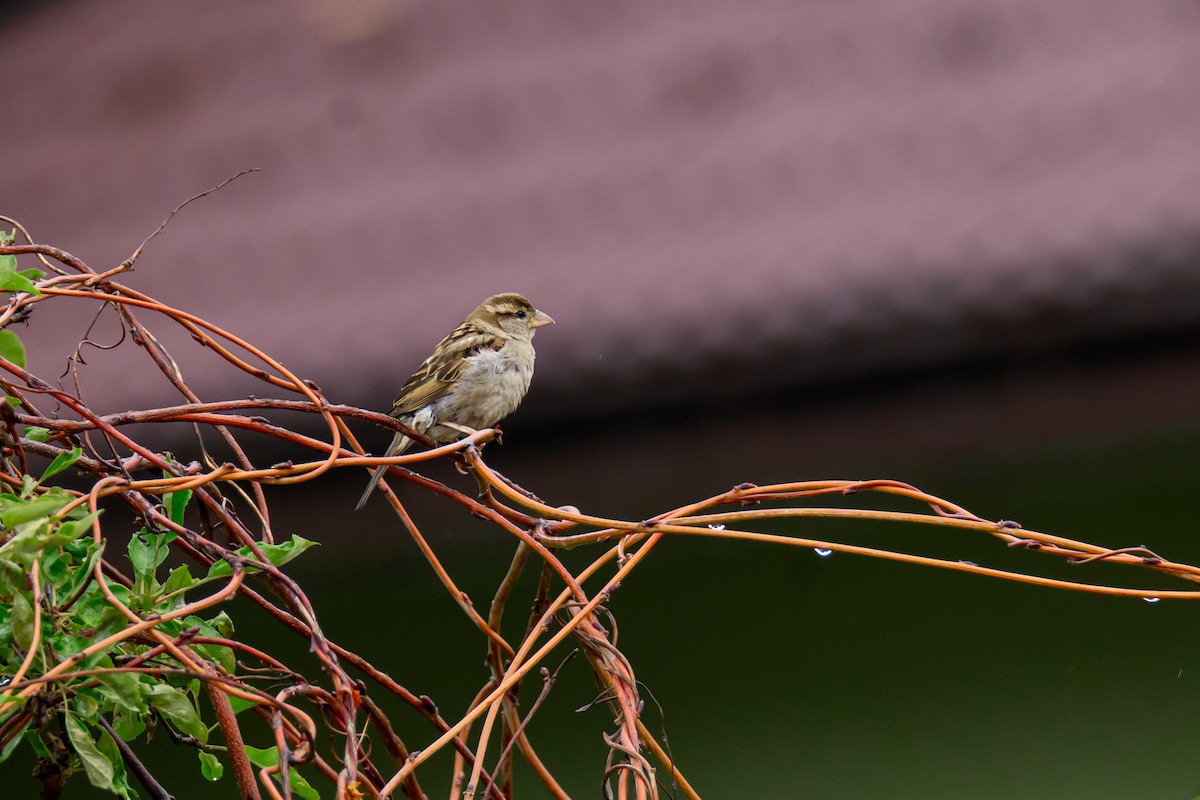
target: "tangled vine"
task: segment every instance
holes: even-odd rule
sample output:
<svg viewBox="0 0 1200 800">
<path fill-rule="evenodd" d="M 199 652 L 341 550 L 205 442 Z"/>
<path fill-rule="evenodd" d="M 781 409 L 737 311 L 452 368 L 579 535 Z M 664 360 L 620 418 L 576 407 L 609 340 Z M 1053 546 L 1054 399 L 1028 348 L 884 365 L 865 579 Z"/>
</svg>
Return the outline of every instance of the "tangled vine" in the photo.
<svg viewBox="0 0 1200 800">
<path fill-rule="evenodd" d="M 229 768 L 241 797 L 324 797 L 351 798 L 427 797 L 418 775 L 432 755 L 454 751 L 451 798 L 514 798 L 513 761 L 524 758 L 550 796 L 569 797 L 536 749 L 530 723 L 554 681 L 554 665 L 566 646 L 583 653 L 600 686 L 613 723 L 599 738 L 608 752 L 607 769 L 597 778 L 609 798 L 700 797 L 645 723 L 634 667 L 615 643 L 605 602 L 671 536 L 705 537 L 843 552 L 1076 591 L 1152 598 L 1200 598 L 1196 588 L 1161 590 L 1057 579 L 959 561 L 772 532 L 771 524 L 789 518 L 849 518 L 939 526 L 1081 565 L 1102 561 L 1150 570 L 1194 585 L 1200 568 L 1167 560 L 1142 547 L 1111 549 L 979 517 L 957 505 L 895 481 L 810 481 L 762 486 L 747 484 L 644 520 L 612 519 L 546 503 L 487 465 L 480 450 L 496 433 L 486 429 L 439 447 L 386 415 L 330 402 L 321 390 L 251 343 L 187 311 L 169 306 L 117 281 L 141 256 L 142 248 L 111 270 L 96 271 L 74 255 L 34 241 L 15 221 L 13 235 L 0 237 L 0 290 L 10 296 L 0 315 L 0 437 L 0 760 L 30 753 L 45 797 L 56 797 L 68 776 L 81 769 L 92 784 L 123 797 L 171 797 L 138 753 L 150 731 L 161 728 L 181 747 L 195 748 L 203 775 L 215 781 Z M 413 539 L 443 586 L 480 634 L 490 675 L 469 707 L 445 716 L 433 700 L 413 692 L 321 629 L 319 609 L 282 567 L 313 544 L 298 536 L 277 542 L 263 487 L 300 485 L 334 469 L 367 469 L 389 464 L 388 477 L 443 496 L 512 537 L 516 552 L 485 613 L 458 587 L 406 506 L 384 482 L 381 487 L 398 523 Z M 110 308 L 153 371 L 178 391 L 180 404 L 101 415 L 78 392 L 28 371 L 15 323 L 35 319 L 38 305 L 50 301 L 75 305 L 80 320 Z M 251 375 L 280 397 L 201 401 L 149 324 L 178 325 L 228 368 Z M 236 596 L 255 604 L 292 635 L 306 638 L 319 668 L 313 675 L 239 639 L 225 609 Z M 207 455 L 186 462 L 141 443 L 129 430 L 137 423 L 188 425 L 213 431 L 234 456 L 222 464 Z M 428 449 L 390 458 L 366 456 L 347 423 L 353 419 L 405 432 Z M 519 636 L 504 636 L 503 619 L 521 574 L 532 562 L 540 571 L 530 617 Z M 257 465 L 237 439 L 247 431 L 311 453 L 308 461 Z M 428 736 L 418 744 L 402 741 L 376 699 L 389 694 L 427 723 Z M 814 499 L 872 493 L 910 501 L 911 511 L 816 507 Z M 417 471 L 433 459 L 452 459 L 477 480 L 478 492 L 469 494 Z M 280 420 L 291 414 L 319 416 L 324 435 L 303 435 Z M 591 564 L 572 572 L 556 554 L 562 547 L 593 549 Z M 538 675 L 543 689 L 529 708 L 521 708 L 519 688 Z M 260 717 L 271 738 L 247 741 L 244 714 Z M 115 514 L 122 505 L 134 521 L 132 537 Z M 182 563 L 162 574 L 168 556 Z M 51 481 L 72 476 L 69 489 Z"/>
</svg>

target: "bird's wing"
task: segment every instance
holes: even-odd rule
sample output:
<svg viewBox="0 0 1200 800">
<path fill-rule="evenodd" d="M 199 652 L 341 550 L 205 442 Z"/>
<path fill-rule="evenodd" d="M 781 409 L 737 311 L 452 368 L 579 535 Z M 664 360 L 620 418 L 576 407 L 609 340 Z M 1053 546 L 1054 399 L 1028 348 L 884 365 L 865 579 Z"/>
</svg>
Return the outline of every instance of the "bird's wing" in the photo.
<svg viewBox="0 0 1200 800">
<path fill-rule="evenodd" d="M 492 332 L 483 330 L 470 322 L 464 322 L 436 346 L 433 352 L 403 386 L 389 413 L 394 417 L 403 417 L 448 395 L 458 379 L 468 358 L 486 349 L 499 350 L 504 346 L 504 340 Z"/>
</svg>

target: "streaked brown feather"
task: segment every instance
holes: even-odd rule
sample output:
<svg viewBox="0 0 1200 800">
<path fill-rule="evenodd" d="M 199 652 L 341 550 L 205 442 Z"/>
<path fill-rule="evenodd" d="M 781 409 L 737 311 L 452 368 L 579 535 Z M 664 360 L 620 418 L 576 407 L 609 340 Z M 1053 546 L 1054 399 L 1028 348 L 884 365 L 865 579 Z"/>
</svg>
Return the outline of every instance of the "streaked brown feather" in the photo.
<svg viewBox="0 0 1200 800">
<path fill-rule="evenodd" d="M 475 320 L 467 319 L 437 345 L 432 353 L 404 385 L 389 414 L 398 418 L 412 413 L 448 395 L 457 381 L 468 358 L 486 349 L 500 350 L 505 342 L 499 335 L 483 329 Z"/>
</svg>

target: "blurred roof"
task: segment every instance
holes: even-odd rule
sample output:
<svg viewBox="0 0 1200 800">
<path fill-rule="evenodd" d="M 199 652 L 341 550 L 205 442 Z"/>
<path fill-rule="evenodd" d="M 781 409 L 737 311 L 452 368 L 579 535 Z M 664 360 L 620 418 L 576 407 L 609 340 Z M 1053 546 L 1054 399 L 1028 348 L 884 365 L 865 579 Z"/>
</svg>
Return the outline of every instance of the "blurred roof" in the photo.
<svg viewBox="0 0 1200 800">
<path fill-rule="evenodd" d="M 120 261 L 182 200 L 249 166 L 262 169 L 189 206 L 152 242 L 129 283 L 226 326 L 314 378 L 337 400 L 383 405 L 440 336 L 494 290 L 521 290 L 560 322 L 540 335 L 534 407 L 612 410 L 704 392 L 741 392 L 1178 328 L 1200 323 L 1200 5 L 1182 0 L 993 0 L 865 0 L 813 3 L 771 1 L 663 3 L 530 0 L 495 5 L 465 0 L 151 3 L 97 0 L 38 4 L 7 20 L 0 65 L 7 80 L 0 210 L 98 267 Z M 113 404 L 132 402 L 145 387 L 108 386 Z"/>
</svg>

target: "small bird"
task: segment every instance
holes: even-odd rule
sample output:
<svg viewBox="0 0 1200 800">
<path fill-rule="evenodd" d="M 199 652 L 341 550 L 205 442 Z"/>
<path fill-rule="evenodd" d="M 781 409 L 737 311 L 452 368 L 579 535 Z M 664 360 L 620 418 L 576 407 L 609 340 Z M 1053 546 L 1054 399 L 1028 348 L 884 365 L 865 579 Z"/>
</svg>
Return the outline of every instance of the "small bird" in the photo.
<svg viewBox="0 0 1200 800">
<path fill-rule="evenodd" d="M 490 427 L 515 410 L 528 390 L 534 369 L 535 355 L 532 339 L 537 328 L 555 323 L 550 316 L 538 310 L 521 294 L 503 293 L 485 299 L 454 331 L 444 338 L 404 385 L 388 414 L 435 441 L 448 442 L 479 429 Z M 397 432 L 385 454 L 389 457 L 403 453 L 412 443 L 412 439 Z M 355 509 L 363 507 L 388 467 L 378 466 Z"/>
</svg>

